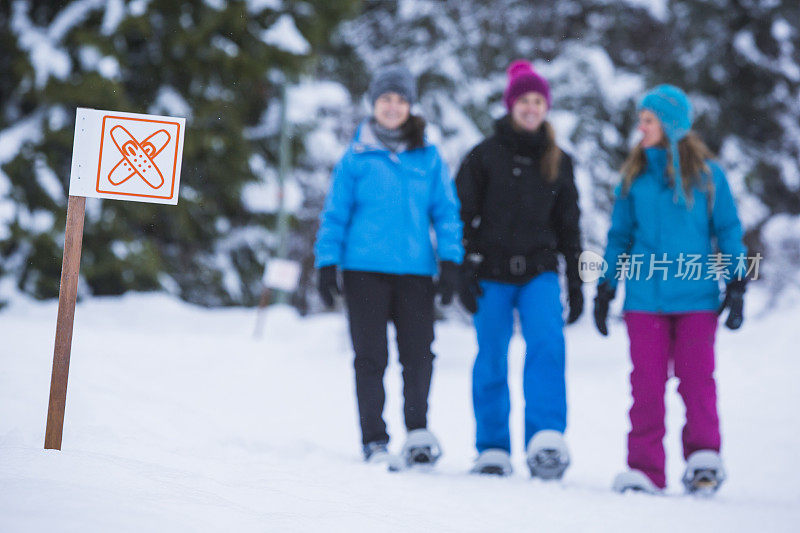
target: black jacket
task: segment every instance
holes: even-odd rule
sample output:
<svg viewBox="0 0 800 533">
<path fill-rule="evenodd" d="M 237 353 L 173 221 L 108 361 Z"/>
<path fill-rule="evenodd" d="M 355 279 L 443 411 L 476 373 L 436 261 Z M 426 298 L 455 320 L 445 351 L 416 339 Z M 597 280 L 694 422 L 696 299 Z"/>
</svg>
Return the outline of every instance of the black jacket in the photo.
<svg viewBox="0 0 800 533">
<path fill-rule="evenodd" d="M 480 253 L 484 258 L 478 273 L 483 278 L 523 284 L 542 271 L 558 271 L 557 253 L 562 253 L 566 261 L 569 286 L 579 286 L 578 259 L 581 249 L 578 197 L 575 185 L 571 158 L 562 151 L 558 176 L 554 181 L 548 181 L 541 173 L 541 159 L 546 149 L 546 135 L 543 127 L 533 134 L 519 133 L 512 129 L 508 116 L 495 122 L 495 133 L 473 148 L 463 161 L 456 178 L 456 185 L 461 204 L 461 215 L 464 226 L 464 246 L 467 253 Z"/>
</svg>

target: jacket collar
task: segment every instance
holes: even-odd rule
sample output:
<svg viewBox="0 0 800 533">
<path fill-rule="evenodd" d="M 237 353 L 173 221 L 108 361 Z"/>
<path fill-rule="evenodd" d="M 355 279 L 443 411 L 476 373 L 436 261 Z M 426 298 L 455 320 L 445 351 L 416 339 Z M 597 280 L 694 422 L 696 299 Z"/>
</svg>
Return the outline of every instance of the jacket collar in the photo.
<svg viewBox="0 0 800 533">
<path fill-rule="evenodd" d="M 381 144 L 371 127 L 368 119 L 362 121 L 359 125 L 354 136 L 352 143 L 352 148 L 353 152 L 358 153 L 371 152 L 375 151 L 384 152 L 390 152 L 390 150 Z"/>
<path fill-rule="evenodd" d="M 494 122 L 495 133 L 502 144 L 508 146 L 516 153 L 533 156 L 540 155 L 546 147 L 547 141 L 544 128 L 540 127 L 536 132 L 528 133 L 515 130 L 512 125 L 510 115 L 505 115 Z"/>
<path fill-rule="evenodd" d="M 667 163 L 667 151 L 665 148 L 657 147 L 644 148 L 644 151 L 647 163 L 646 171 L 655 175 L 656 176 L 662 176 L 667 179 L 666 169 Z"/>
<path fill-rule="evenodd" d="M 351 146 L 354 153 L 378 152 L 393 153 L 387 147 L 382 144 L 371 127 L 369 118 L 361 122 L 356 130 Z M 431 146 L 425 137 L 423 147 Z M 396 153 L 401 153 L 407 150 L 407 146 L 400 150 Z"/>
</svg>

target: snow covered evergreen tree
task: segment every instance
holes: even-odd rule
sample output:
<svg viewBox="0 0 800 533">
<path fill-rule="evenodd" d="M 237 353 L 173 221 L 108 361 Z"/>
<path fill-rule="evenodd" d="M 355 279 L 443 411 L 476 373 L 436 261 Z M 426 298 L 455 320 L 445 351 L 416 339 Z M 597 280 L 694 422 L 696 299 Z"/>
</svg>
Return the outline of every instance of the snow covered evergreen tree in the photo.
<svg viewBox="0 0 800 533">
<path fill-rule="evenodd" d="M 373 69 L 390 62 L 405 62 L 419 78 L 423 113 L 433 125 L 430 132 L 453 167 L 480 136 L 491 131 L 493 118 L 504 112 L 501 101 L 506 67 L 515 58 L 530 58 L 553 86 L 554 104 L 550 116 L 562 145 L 575 156 L 586 246 L 600 249 L 604 244 L 613 189 L 619 180 L 618 170 L 635 137 L 635 103 L 647 87 L 669 82 L 686 88 L 696 106 L 695 128 L 720 157 L 737 196 L 751 251 L 800 250 L 800 238 L 787 233 L 794 226 L 783 219 L 773 228 L 770 223 L 775 213 L 784 213 L 792 220 L 800 220 L 800 105 L 800 4 L 784 2 L 665 0 L 659 2 L 587 0 L 542 1 L 498 0 L 493 2 L 413 0 L 394 2 L 366 1 L 361 15 L 341 25 L 330 60 L 322 62 L 320 75 L 337 79 L 355 95 L 363 94 Z M 780 264 L 791 265 L 791 252 L 781 253 Z M 781 275 L 782 283 L 800 277 Z"/>
<path fill-rule="evenodd" d="M 353 2 L 257 0 L 243 1 L 111 1 L 77 0 L 66 3 L 18 1 L 0 8 L 3 53 L 0 68 L 2 147 L 0 158 L 0 252 L 4 268 L 22 290 L 41 299 L 57 295 L 75 107 L 85 107 L 184 116 L 187 122 L 180 204 L 175 208 L 123 202 L 91 200 L 87 205 L 81 276 L 91 294 L 115 294 L 130 290 L 168 289 L 187 300 L 208 305 L 254 302 L 257 296 L 263 265 L 272 243 L 273 213 L 248 209 L 245 188 L 263 178 L 263 169 L 277 162 L 277 130 L 263 128 L 270 103 L 276 100 L 280 84 L 303 69 L 338 21 L 352 9 Z"/>
<path fill-rule="evenodd" d="M 303 307 L 313 276 L 311 250 L 330 171 L 367 107 L 361 99 L 374 69 L 391 62 L 404 62 L 419 78 L 421 111 L 429 122 L 429 138 L 439 144 L 453 172 L 467 150 L 492 128 L 492 120 L 504 112 L 501 100 L 506 67 L 514 58 L 529 58 L 553 85 L 554 105 L 551 114 L 561 145 L 575 157 L 587 248 L 602 248 L 619 167 L 635 137 L 635 102 L 646 88 L 666 81 L 685 87 L 696 107 L 696 129 L 719 155 L 736 193 L 750 248 L 775 256 L 776 265 L 797 265 L 792 251 L 800 248 L 796 233 L 800 210 L 800 4 L 774 1 L 632 0 L 563 0 L 559 2 L 511 0 L 365 0 L 361 2 L 292 2 L 277 0 L 165 2 L 76 0 L 61 7 L 30 0 L 0 8 L 0 87 L 0 273 L 37 297 L 52 297 L 57 289 L 65 189 L 70 154 L 73 108 L 78 105 L 134 111 L 185 114 L 189 119 L 180 205 L 176 208 L 157 208 L 109 201 L 89 203 L 83 269 L 86 287 L 97 295 L 164 287 L 192 301 L 211 304 L 254 303 L 262 267 L 277 243 L 274 236 L 280 103 L 276 91 L 286 77 L 292 80 L 288 107 L 294 157 L 291 183 L 283 196 L 293 209 L 288 254 L 305 265 L 297 305 Z M 792 275 L 765 268 L 776 289 L 800 282 L 799 268 Z"/>
</svg>

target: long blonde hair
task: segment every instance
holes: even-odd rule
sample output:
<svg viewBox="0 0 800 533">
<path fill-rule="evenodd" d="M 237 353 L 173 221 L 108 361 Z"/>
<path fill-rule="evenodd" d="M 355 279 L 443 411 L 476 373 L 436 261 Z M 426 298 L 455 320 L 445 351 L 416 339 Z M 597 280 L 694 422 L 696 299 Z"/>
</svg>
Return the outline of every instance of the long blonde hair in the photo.
<svg viewBox="0 0 800 533">
<path fill-rule="evenodd" d="M 554 127 L 547 121 L 542 123 L 546 137 L 546 148 L 541 161 L 541 172 L 548 182 L 554 182 L 558 177 L 562 152 L 556 143 Z"/>
<path fill-rule="evenodd" d="M 709 211 L 713 206 L 714 187 L 712 179 L 703 179 L 704 175 L 710 178 L 710 169 L 706 161 L 715 157 L 713 153 L 696 133 L 690 131 L 678 144 L 682 186 L 688 203 L 692 203 L 692 188 L 696 187 L 708 193 Z M 645 150 L 641 145 L 637 145 L 628 156 L 620 169 L 623 179 L 622 187 L 623 193 L 627 194 L 635 179 L 641 175 L 646 165 Z M 669 142 L 665 135 L 659 147 L 667 148 L 667 173 L 670 178 L 670 185 L 675 186 L 671 152 L 668 148 Z"/>
</svg>

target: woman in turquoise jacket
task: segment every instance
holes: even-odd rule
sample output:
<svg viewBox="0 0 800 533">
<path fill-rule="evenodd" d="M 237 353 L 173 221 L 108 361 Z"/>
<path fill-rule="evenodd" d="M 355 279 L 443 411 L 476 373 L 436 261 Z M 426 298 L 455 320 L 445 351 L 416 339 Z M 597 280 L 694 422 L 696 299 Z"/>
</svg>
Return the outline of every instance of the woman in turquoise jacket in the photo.
<svg viewBox="0 0 800 533">
<path fill-rule="evenodd" d="M 434 462 L 440 454 L 438 442 L 427 429 L 427 403 L 432 371 L 431 344 L 434 338 L 434 293 L 438 287 L 443 304 L 449 304 L 456 286 L 463 251 L 459 205 L 447 166 L 436 148 L 424 140 L 424 119 L 410 114 L 410 107 L 416 99 L 415 83 L 410 73 L 403 67 L 390 67 L 379 72 L 370 85 L 369 96 L 373 106 L 373 116 L 360 125 L 352 142 L 334 170 L 331 187 L 323 210 L 315 249 L 320 293 L 327 306 L 332 306 L 338 293 L 337 268 L 342 270 L 351 337 L 355 354 L 354 366 L 364 459 L 370 461 L 386 460 L 389 437 L 382 415 L 385 398 L 383 376 L 387 363 L 387 321 L 392 320 L 395 325 L 398 349 L 404 383 L 404 414 L 408 437 L 402 454 L 408 462 Z M 437 239 L 435 248 L 431 238 L 431 226 Z M 432 279 L 439 270 L 437 287 Z"/>
<path fill-rule="evenodd" d="M 607 336 L 607 313 L 620 279 L 625 281 L 624 317 L 628 331 L 633 368 L 630 377 L 633 401 L 630 411 L 631 429 L 628 438 L 628 470 L 617 477 L 613 486 L 621 492 L 629 489 L 655 492 L 666 487 L 664 447 L 665 386 L 671 367 L 680 381 L 678 389 L 687 410 L 682 439 L 687 466 L 683 481 L 688 491 L 715 491 L 726 476 L 719 457 L 720 437 L 714 376 L 714 343 L 718 311 L 731 307 L 726 325 L 733 330 L 741 325 L 747 260 L 739 217 L 726 177 L 701 139 L 691 131 L 691 103 L 680 88 L 663 84 L 646 93 L 639 105 L 639 129 L 643 137 L 622 168 L 623 182 L 617 189 L 604 260 L 608 269 L 599 282 L 594 313 L 598 331 Z M 720 285 L 727 283 L 722 309 L 720 305 Z"/>
</svg>

